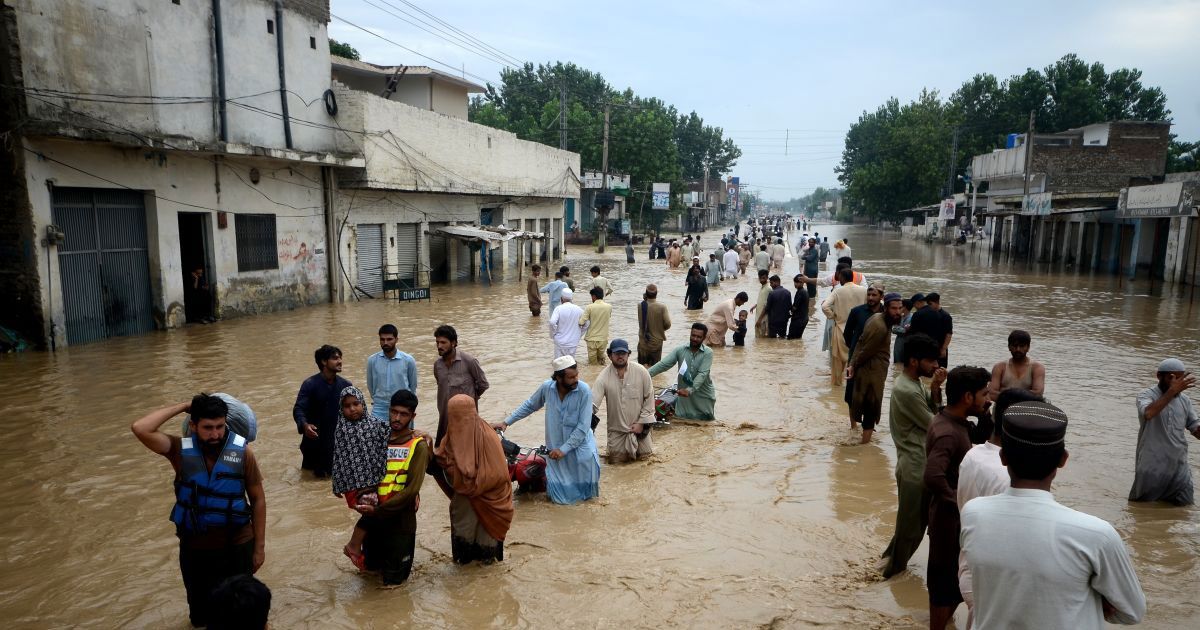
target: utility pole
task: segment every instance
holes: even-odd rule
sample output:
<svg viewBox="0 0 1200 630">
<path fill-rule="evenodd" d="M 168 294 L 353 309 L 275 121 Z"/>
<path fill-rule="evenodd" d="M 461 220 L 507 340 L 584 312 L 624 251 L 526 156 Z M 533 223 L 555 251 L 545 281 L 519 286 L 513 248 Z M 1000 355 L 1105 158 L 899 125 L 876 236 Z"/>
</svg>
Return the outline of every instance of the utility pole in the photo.
<svg viewBox="0 0 1200 630">
<path fill-rule="evenodd" d="M 604 112 L 602 155 L 602 191 L 607 196 L 609 189 L 608 155 L 609 151 L 611 104 L 606 104 Z M 600 221 L 597 253 L 604 253 L 606 244 L 607 219 L 610 208 L 597 208 Z"/>
<path fill-rule="evenodd" d="M 953 136 L 952 149 L 948 177 L 947 193 L 946 197 L 953 197 L 954 193 L 957 155 L 960 127 L 956 126 L 953 131 Z"/>
<path fill-rule="evenodd" d="M 560 87 L 560 149 L 566 150 L 568 145 L 567 136 L 567 93 L 565 85 Z"/>
<path fill-rule="evenodd" d="M 1028 197 L 1030 193 L 1032 175 L 1031 173 L 1034 144 L 1035 120 L 1035 110 L 1031 110 L 1029 120 L 1027 135 L 1024 145 L 1026 154 L 1025 158 L 1024 177 L 1024 183 L 1022 205 L 1022 211 L 1024 211 L 1028 203 Z M 1032 259 L 1033 227 L 1034 218 L 1030 218 L 1030 228 L 1028 232 L 1027 245 L 1027 255 Z"/>
<path fill-rule="evenodd" d="M 709 198 L 708 194 L 709 190 L 709 165 L 705 161 L 703 173 L 704 178 L 703 185 L 703 205 L 706 213 L 708 212 Z"/>
</svg>

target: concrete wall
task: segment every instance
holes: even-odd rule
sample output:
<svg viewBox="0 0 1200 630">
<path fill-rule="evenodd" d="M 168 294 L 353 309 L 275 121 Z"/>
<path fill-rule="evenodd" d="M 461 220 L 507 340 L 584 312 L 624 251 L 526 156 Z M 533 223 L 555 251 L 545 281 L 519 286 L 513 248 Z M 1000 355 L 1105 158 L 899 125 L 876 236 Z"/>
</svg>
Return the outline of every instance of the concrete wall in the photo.
<svg viewBox="0 0 1200 630">
<path fill-rule="evenodd" d="M 358 253 L 356 247 L 356 226 L 360 224 L 382 224 L 385 247 L 385 265 L 394 266 L 398 264 L 399 248 L 395 238 L 398 223 L 419 223 L 419 247 L 418 260 L 424 269 L 430 266 L 428 231 L 431 224 L 457 223 L 467 225 L 479 225 L 481 208 L 500 208 L 493 225 L 502 223 L 511 229 L 541 231 L 545 220 L 553 227 L 557 218 L 559 230 L 545 241 L 509 240 L 500 245 L 493 254 L 494 268 L 493 277 L 516 272 L 520 257 L 519 247 L 524 244 L 526 248 L 524 263 L 526 267 L 541 259 L 543 254 L 552 260 L 555 243 L 561 253 L 562 237 L 563 200 L 557 199 L 525 199 L 516 204 L 506 197 L 414 193 L 398 191 L 346 189 L 337 197 L 335 208 L 336 224 L 340 226 L 349 216 L 337 237 L 338 246 L 334 253 L 341 258 L 335 261 L 343 300 L 353 301 L 351 283 L 358 284 Z M 457 271 L 458 249 L 468 247 L 463 242 L 449 238 L 450 279 L 454 279 Z M 425 274 L 419 280 L 422 285 L 429 285 L 430 278 Z"/>
<path fill-rule="evenodd" d="M 538 143 L 520 140 L 514 134 L 338 86 L 338 97 L 345 114 L 341 124 L 349 128 L 363 129 L 366 134 L 343 134 L 338 139 L 339 148 L 350 153 L 362 152 L 367 160 L 364 171 L 342 175 L 343 185 L 406 191 L 567 198 L 579 198 L 579 155 Z"/>
<path fill-rule="evenodd" d="M 145 192 L 153 314 L 160 329 L 184 324 L 183 273 L 179 250 L 178 212 L 213 212 L 197 206 L 234 213 L 275 214 L 279 262 L 278 269 L 238 273 L 236 250 L 236 216 L 229 215 L 226 229 L 219 229 L 216 215 L 210 218 L 213 229 L 211 248 L 212 273 L 208 281 L 215 286 L 219 316 L 227 317 L 287 309 L 329 300 L 328 270 L 324 254 L 325 229 L 320 167 L 252 158 L 216 158 L 189 153 L 148 151 L 69 141 L 25 139 L 25 147 L 47 157 L 69 164 L 77 170 L 34 157 L 26 161 L 26 185 L 35 233 L 43 233 L 52 220 L 51 194 L 46 182 L 53 181 L 54 187 L 113 188 L 112 184 L 80 172 L 84 171 Z M 61 326 L 64 319 L 57 251 L 48 251 L 41 247 L 36 252 L 41 301 L 47 313 Z M 251 184 L 248 173 L 251 166 L 260 169 L 260 184 Z M 57 327 L 54 333 L 57 345 L 66 345 L 65 330 Z"/>
<path fill-rule="evenodd" d="M 118 98 L 94 96 L 88 100 L 62 98 L 41 92 L 28 94 L 26 102 L 31 117 L 43 122 L 28 127 L 29 133 L 67 134 L 79 137 L 121 136 L 120 127 L 144 136 L 161 137 L 173 146 L 216 143 L 218 139 L 216 66 L 211 2 L 190 0 L 177 4 L 164 0 L 13 0 L 18 25 L 24 86 L 28 89 L 54 90 L 72 94 L 114 94 Z M 275 35 L 267 32 L 267 20 L 276 20 L 271 0 L 223 0 L 222 7 L 227 98 L 234 99 L 228 106 L 229 142 L 275 148 L 284 148 Z M 286 2 L 283 21 L 286 76 L 294 148 L 325 153 L 335 149 L 334 130 L 302 124 L 333 125 L 320 99 L 330 83 L 327 73 L 312 70 L 330 66 L 326 28 L 328 12 L 326 0 L 297 0 Z M 185 101 L 161 97 L 192 97 Z M 237 104 L 266 111 L 252 111 Z"/>
</svg>

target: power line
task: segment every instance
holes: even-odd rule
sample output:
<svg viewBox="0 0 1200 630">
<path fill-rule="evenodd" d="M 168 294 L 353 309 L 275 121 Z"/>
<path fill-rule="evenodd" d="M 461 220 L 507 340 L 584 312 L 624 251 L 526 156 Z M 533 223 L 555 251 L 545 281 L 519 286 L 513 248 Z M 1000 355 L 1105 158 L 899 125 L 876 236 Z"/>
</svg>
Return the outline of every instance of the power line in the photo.
<svg viewBox="0 0 1200 630">
<path fill-rule="evenodd" d="M 505 52 L 473 36 L 441 19 L 415 4 L 407 0 L 399 0 L 404 4 L 427 16 L 450 29 L 477 43 L 484 48 L 490 50 L 498 55 L 498 56 L 512 60 L 516 66 L 524 66 L 527 62 Z"/>
<path fill-rule="evenodd" d="M 435 26 L 431 25 L 437 32 L 418 23 L 404 17 L 390 10 L 375 4 L 369 0 L 361 0 L 371 6 L 419 29 L 489 61 L 505 66 L 512 66 L 510 62 L 476 46 Z M 378 0 L 384 4 L 411 17 L 418 18 L 385 0 Z"/>
<path fill-rule="evenodd" d="M 403 45 L 337 15 L 330 13 L 331 17 L 382 40 L 392 44 L 404 50 L 445 67 L 456 73 L 461 72 L 464 76 L 469 76 L 485 83 L 490 83 L 486 78 L 467 72 L 463 69 L 456 68 L 452 65 L 429 56 Z"/>
</svg>

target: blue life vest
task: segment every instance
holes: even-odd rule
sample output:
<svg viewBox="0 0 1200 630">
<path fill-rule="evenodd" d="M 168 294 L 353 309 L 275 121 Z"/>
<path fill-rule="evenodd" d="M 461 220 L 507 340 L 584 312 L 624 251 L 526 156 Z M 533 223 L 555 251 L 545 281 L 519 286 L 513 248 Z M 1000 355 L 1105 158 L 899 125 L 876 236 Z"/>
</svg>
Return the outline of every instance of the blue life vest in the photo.
<svg viewBox="0 0 1200 630">
<path fill-rule="evenodd" d="M 235 433 L 229 431 L 225 444 L 210 473 L 207 467 L 202 450 L 193 437 L 182 437 L 181 460 L 178 478 L 175 484 L 176 502 L 169 519 L 176 524 L 178 532 L 192 534 L 205 532 L 210 527 L 240 527 L 250 522 L 251 513 L 246 499 L 244 472 L 246 439 Z"/>
</svg>

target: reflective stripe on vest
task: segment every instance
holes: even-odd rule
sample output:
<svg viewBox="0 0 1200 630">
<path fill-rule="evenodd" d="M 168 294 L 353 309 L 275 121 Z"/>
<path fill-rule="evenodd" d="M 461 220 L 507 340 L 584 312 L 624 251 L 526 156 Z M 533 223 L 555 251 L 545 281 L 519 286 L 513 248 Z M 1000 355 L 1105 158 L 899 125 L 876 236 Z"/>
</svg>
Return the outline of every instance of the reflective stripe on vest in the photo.
<svg viewBox="0 0 1200 630">
<path fill-rule="evenodd" d="M 388 445 L 387 452 L 386 472 L 378 487 L 379 502 L 383 503 L 392 494 L 402 491 L 406 485 L 408 477 L 407 473 L 414 453 L 416 444 L 421 438 L 414 437 L 406 443 L 398 445 Z"/>
<path fill-rule="evenodd" d="M 178 479 L 175 483 L 176 503 L 169 518 L 181 531 L 187 533 L 201 533 L 212 527 L 242 526 L 249 523 L 251 514 L 246 497 L 244 475 L 246 439 L 241 436 L 229 431 L 224 447 L 209 472 L 204 455 L 194 438 L 190 437 L 181 439 L 180 463 Z"/>
<path fill-rule="evenodd" d="M 853 271 L 853 283 L 858 285 L 862 285 L 864 281 L 864 276 L 861 272 Z"/>
</svg>

